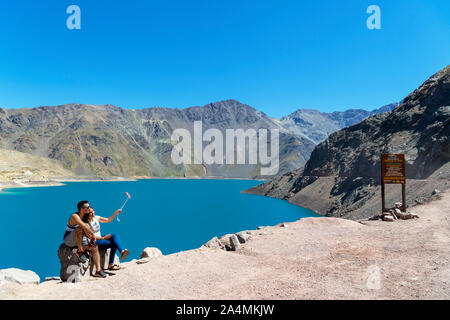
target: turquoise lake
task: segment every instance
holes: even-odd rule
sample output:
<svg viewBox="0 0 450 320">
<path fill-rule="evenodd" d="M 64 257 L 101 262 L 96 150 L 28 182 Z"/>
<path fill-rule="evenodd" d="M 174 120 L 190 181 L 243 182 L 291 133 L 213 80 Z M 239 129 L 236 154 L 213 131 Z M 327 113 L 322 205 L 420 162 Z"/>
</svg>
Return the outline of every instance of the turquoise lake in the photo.
<svg viewBox="0 0 450 320">
<path fill-rule="evenodd" d="M 59 276 L 60 263 L 56 252 L 61 243 L 69 216 L 76 211 L 77 201 L 88 200 L 99 216 L 108 217 L 126 201 L 125 191 L 129 193 L 131 197 L 119 218 L 110 223 L 101 224 L 102 235 L 117 233 L 130 254 L 126 261 L 139 258 L 140 254 L 145 247 L 158 247 L 164 255 L 182 251 L 198 248 L 215 236 L 219 236 L 244 230 L 250 230 L 262 226 L 295 221 L 303 217 L 313 217 L 318 216 L 310 210 L 292 205 L 285 201 L 261 196 L 239 193 L 262 182 L 249 180 L 169 179 L 153 179 L 121 182 L 69 182 L 62 186 L 7 189 L 0 193 L 2 202 L 0 230 L 0 241 L 3 245 L 0 261 L 0 269 L 14 267 L 26 270 L 34 270 L 43 279 L 49 276 Z"/>
</svg>

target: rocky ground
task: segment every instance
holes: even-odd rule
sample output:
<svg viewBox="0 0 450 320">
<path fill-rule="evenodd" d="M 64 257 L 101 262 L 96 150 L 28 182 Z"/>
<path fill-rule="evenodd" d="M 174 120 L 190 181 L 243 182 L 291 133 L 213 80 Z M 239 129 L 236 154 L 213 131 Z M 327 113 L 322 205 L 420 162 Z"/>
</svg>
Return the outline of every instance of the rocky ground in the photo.
<svg viewBox="0 0 450 320">
<path fill-rule="evenodd" d="M 309 218 L 286 224 L 250 231 L 251 238 L 235 251 L 226 251 L 216 248 L 203 248 L 154 258 L 143 264 L 138 264 L 134 261 L 122 264 L 123 269 L 105 279 L 93 279 L 77 284 L 72 284 L 50 281 L 35 285 L 21 285 L 7 281 L 0 284 L 0 299 L 390 299 L 450 299 L 450 192 L 446 191 L 433 196 L 433 201 L 412 207 L 411 211 L 419 215 L 419 219 L 389 222 L 379 221 L 363 221 L 359 222 L 336 218 Z"/>
<path fill-rule="evenodd" d="M 364 219 L 374 215 L 381 210 L 381 186 L 362 177 L 356 177 L 349 182 L 345 179 L 336 176 L 314 177 L 301 177 L 299 182 L 305 182 L 306 186 L 297 187 L 302 169 L 283 175 L 244 191 L 246 193 L 263 195 L 286 200 L 293 204 L 310 209 L 319 214 L 326 216 L 334 216 L 354 220 Z M 406 190 L 406 198 L 407 206 L 412 206 L 423 201 L 434 194 L 436 189 L 442 191 L 450 189 L 450 161 L 437 170 L 426 179 L 407 179 Z M 395 202 L 402 201 L 401 185 L 386 185 L 386 206 L 389 208 L 394 206 Z"/>
</svg>

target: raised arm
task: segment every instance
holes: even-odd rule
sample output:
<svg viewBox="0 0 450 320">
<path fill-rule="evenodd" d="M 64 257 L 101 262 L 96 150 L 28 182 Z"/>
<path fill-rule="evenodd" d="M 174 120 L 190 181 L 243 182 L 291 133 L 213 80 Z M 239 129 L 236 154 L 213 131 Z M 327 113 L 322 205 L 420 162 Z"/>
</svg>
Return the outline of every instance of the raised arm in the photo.
<svg viewBox="0 0 450 320">
<path fill-rule="evenodd" d="M 123 211 L 120 209 L 117 210 L 117 211 L 113 213 L 113 215 L 108 218 L 101 217 L 99 220 L 99 222 L 104 223 L 108 223 L 114 220 L 115 217 Z"/>
</svg>

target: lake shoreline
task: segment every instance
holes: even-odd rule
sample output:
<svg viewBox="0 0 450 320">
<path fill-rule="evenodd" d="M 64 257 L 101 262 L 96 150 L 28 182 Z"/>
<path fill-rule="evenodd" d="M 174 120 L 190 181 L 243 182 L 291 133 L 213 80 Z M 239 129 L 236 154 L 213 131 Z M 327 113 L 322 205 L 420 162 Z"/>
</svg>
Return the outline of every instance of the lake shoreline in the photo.
<svg viewBox="0 0 450 320">
<path fill-rule="evenodd" d="M 46 181 L 25 181 L 21 180 L 9 181 L 0 181 L 0 193 L 4 193 L 5 189 L 27 188 L 34 187 L 47 187 L 64 186 L 66 182 L 122 182 L 127 181 L 150 180 L 232 180 L 255 181 L 261 181 L 261 183 L 267 180 L 263 179 L 239 178 L 215 177 L 157 177 L 143 176 L 121 177 L 116 177 L 104 176 L 106 177 L 91 176 L 85 177 L 81 176 L 79 177 L 62 177 L 52 178 Z"/>
</svg>

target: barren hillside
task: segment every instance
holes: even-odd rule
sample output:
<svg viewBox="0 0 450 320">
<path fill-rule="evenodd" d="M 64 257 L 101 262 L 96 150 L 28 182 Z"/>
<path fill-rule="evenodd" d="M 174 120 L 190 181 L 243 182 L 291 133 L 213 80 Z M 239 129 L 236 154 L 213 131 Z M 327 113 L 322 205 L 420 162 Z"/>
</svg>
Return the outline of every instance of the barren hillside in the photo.
<svg viewBox="0 0 450 320">
<path fill-rule="evenodd" d="M 73 173 L 69 170 L 63 168 L 60 163 L 54 160 L 25 153 L 11 150 L 0 149 L 0 182 L 8 182 L 12 183 L 16 182 L 45 181 L 53 177 L 68 177 L 73 176 Z"/>
</svg>

